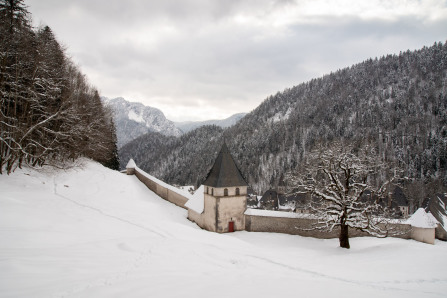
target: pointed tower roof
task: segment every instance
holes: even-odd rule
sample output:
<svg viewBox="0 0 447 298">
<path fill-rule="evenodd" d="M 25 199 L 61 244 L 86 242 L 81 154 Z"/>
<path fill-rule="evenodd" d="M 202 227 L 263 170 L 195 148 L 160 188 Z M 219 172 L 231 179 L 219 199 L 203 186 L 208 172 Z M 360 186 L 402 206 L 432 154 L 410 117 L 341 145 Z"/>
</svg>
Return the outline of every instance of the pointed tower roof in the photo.
<svg viewBox="0 0 447 298">
<path fill-rule="evenodd" d="M 207 186 L 216 187 L 224 187 L 243 186 L 247 186 L 247 184 L 242 176 L 233 159 L 225 143 L 224 143 L 216 159 L 214 164 L 207 177 L 203 184 Z"/>
</svg>

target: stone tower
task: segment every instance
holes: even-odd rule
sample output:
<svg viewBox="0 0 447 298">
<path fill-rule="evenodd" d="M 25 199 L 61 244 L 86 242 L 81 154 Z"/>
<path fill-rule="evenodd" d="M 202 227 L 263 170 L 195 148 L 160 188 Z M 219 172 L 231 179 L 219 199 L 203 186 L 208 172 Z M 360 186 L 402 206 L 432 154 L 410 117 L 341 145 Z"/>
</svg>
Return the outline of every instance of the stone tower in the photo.
<svg viewBox="0 0 447 298">
<path fill-rule="evenodd" d="M 244 213 L 246 209 L 247 184 L 242 176 L 233 159 L 225 143 L 224 143 L 221 150 L 218 155 L 213 166 L 208 175 L 204 183 L 204 211 L 202 214 L 203 219 L 202 224 L 204 229 L 220 233 L 230 232 L 240 230 L 245 230 L 245 218 Z"/>
</svg>

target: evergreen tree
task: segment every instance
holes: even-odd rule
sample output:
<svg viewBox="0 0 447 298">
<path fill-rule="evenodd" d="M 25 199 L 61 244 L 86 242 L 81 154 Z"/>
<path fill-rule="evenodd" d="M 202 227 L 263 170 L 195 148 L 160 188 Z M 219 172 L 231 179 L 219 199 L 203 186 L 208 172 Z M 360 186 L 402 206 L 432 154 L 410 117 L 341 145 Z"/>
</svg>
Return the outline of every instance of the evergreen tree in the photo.
<svg viewBox="0 0 447 298">
<path fill-rule="evenodd" d="M 35 31 L 31 28 L 28 11 L 22 0 L 0 0 L 0 129 L 0 174 L 4 169 L 8 173 L 24 163 L 34 166 L 50 163 L 59 163 L 82 156 L 88 157 L 116 168 L 116 143 L 115 128 L 111 121 L 111 114 L 102 104 L 98 92 L 90 86 L 85 77 L 73 63 L 66 56 L 63 49 L 57 41 L 51 29 L 46 26 Z"/>
</svg>

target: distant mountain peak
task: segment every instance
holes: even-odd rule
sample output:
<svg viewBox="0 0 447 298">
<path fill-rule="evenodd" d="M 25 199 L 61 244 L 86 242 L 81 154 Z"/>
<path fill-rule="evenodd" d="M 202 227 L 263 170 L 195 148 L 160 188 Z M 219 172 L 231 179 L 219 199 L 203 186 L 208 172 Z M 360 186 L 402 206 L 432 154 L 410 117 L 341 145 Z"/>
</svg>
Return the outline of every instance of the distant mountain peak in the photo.
<svg viewBox="0 0 447 298">
<path fill-rule="evenodd" d="M 174 123 L 166 118 L 162 111 L 156 108 L 146 106 L 141 103 L 128 101 L 122 97 L 110 99 L 103 97 L 102 98 L 105 104 L 112 108 L 117 132 L 117 144 L 119 148 L 140 136 L 149 132 L 158 132 L 167 136 L 179 136 L 183 133 L 174 124 Z"/>
<path fill-rule="evenodd" d="M 199 127 L 207 125 L 214 125 L 218 126 L 222 128 L 226 128 L 231 126 L 235 124 L 247 114 L 248 113 L 237 113 L 227 118 L 220 120 L 216 120 L 196 121 L 174 122 L 175 126 L 180 129 L 183 133 L 187 133 Z"/>
<path fill-rule="evenodd" d="M 101 97 L 102 101 L 107 105 L 113 109 L 117 135 L 117 144 L 119 148 L 139 137 L 149 132 L 157 132 L 167 136 L 173 136 L 178 137 L 183 134 L 205 125 L 215 125 L 224 128 L 229 127 L 235 124 L 247 114 L 241 113 L 235 114 L 225 119 L 219 120 L 198 121 L 178 122 L 174 122 L 167 119 L 161 110 L 153 107 L 147 106 L 139 102 L 135 102 L 129 101 L 122 97 L 118 97 L 110 99 L 106 97 Z"/>
</svg>

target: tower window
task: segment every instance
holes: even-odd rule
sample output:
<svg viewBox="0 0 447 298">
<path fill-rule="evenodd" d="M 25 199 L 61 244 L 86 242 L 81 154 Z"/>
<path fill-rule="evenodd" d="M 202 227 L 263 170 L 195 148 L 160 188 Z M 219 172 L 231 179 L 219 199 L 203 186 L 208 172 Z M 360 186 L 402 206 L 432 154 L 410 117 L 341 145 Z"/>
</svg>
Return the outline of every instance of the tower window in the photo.
<svg viewBox="0 0 447 298">
<path fill-rule="evenodd" d="M 238 188 L 236 188 L 236 194 L 237 196 L 240 195 L 240 189 Z"/>
<path fill-rule="evenodd" d="M 226 187 L 224 190 L 224 196 L 228 196 L 228 190 Z"/>
</svg>

